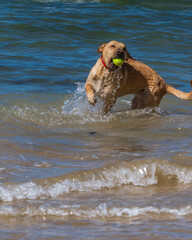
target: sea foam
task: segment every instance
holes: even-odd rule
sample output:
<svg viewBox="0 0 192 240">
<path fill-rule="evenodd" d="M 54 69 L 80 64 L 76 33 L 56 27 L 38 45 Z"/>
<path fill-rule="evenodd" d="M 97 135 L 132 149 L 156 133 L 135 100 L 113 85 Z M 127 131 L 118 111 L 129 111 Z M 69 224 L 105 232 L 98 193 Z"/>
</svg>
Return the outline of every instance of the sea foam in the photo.
<svg viewBox="0 0 192 240">
<path fill-rule="evenodd" d="M 184 166 L 168 162 L 169 161 L 151 159 L 142 161 L 124 162 L 115 164 L 108 166 L 90 170 L 84 170 L 74 173 L 68 175 L 60 176 L 59 180 L 45 179 L 43 185 L 40 181 L 15 184 L 2 184 L 0 187 L 0 200 L 5 201 L 10 201 L 24 199 L 40 199 L 49 197 L 56 198 L 60 195 L 67 194 L 73 192 L 87 192 L 111 189 L 119 187 L 132 185 L 146 187 L 146 186 L 157 185 L 161 186 L 167 184 L 192 184 L 192 172 L 190 166 Z"/>
<path fill-rule="evenodd" d="M 148 217 L 151 215 L 155 215 L 163 218 L 164 214 L 166 214 L 166 218 L 173 218 L 184 217 L 188 216 L 192 214 L 192 206 L 190 205 L 185 206 L 176 208 L 170 208 L 166 207 L 160 208 L 152 206 L 140 207 L 109 207 L 106 203 L 102 203 L 95 207 L 91 207 L 76 205 L 62 205 L 58 207 L 53 207 L 41 205 L 37 207 L 33 206 L 27 207 L 22 207 L 4 206 L 0 207 L 0 216 L 13 217 L 21 216 L 38 217 L 52 217 L 50 216 L 61 217 L 72 216 L 84 218 L 96 218 L 100 217 L 104 218 L 125 217 L 125 218 L 138 217 Z"/>
</svg>

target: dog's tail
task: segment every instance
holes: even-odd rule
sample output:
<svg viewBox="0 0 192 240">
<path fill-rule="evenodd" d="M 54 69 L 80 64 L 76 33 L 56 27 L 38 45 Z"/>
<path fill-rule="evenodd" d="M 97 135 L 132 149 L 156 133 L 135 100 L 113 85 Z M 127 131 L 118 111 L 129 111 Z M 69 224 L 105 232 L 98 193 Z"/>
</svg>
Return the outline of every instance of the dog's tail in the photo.
<svg viewBox="0 0 192 240">
<path fill-rule="evenodd" d="M 183 100 L 192 100 L 192 91 L 188 93 L 183 92 L 172 87 L 168 85 L 166 85 L 166 87 L 167 93 L 171 94 Z M 190 81 L 191 87 L 192 85 L 192 81 Z"/>
</svg>

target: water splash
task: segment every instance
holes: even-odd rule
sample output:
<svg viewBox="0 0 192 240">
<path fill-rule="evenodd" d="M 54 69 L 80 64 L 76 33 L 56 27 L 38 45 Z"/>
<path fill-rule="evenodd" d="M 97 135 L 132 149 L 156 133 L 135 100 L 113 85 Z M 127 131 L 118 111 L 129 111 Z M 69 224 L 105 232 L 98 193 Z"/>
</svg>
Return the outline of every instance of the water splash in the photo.
<svg viewBox="0 0 192 240">
<path fill-rule="evenodd" d="M 8 96 L 4 96 L 1 98 L 6 99 L 0 106 L 0 113 L 2 117 L 8 121 L 22 121 L 26 123 L 34 124 L 42 126 L 58 126 L 67 124 L 67 126 L 80 124 L 118 121 L 141 116 L 160 116 L 165 113 L 162 109 L 158 108 L 148 108 L 141 110 L 130 110 L 131 105 L 131 101 L 124 98 L 123 99 L 119 98 L 112 110 L 108 115 L 103 114 L 102 110 L 103 108 L 103 103 L 99 98 L 97 103 L 94 107 L 89 104 L 86 97 L 86 91 L 85 93 L 84 83 L 77 83 L 77 90 L 73 93 L 65 94 L 63 101 L 63 95 L 56 95 L 52 96 L 48 95 L 30 95 L 24 96 L 17 95 L 13 98 Z M 22 99 L 25 97 L 25 100 Z"/>
</svg>

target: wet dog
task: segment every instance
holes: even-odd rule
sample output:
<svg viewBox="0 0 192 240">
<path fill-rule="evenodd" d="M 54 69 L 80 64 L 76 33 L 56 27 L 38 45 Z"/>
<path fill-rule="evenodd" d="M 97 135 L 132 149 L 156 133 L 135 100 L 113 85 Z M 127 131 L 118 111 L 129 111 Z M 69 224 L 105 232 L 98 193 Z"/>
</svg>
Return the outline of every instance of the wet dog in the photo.
<svg viewBox="0 0 192 240">
<path fill-rule="evenodd" d="M 132 109 L 142 109 L 148 107 L 155 107 L 159 105 L 161 100 L 165 94 L 169 93 L 181 99 L 186 100 L 192 100 L 192 91 L 188 93 L 185 93 L 170 86 L 166 84 L 163 78 L 154 70 L 145 64 L 138 61 L 132 58 L 128 52 L 126 47 L 124 43 L 119 42 L 115 41 L 110 42 L 102 45 L 98 48 L 97 52 L 101 54 L 101 56 L 91 70 L 87 79 L 85 87 L 89 103 L 94 106 L 96 103 L 96 96 L 102 99 L 104 103 L 104 112 L 108 113 L 116 102 L 117 98 L 129 94 L 133 94 L 135 95 L 132 101 Z M 120 58 L 124 60 L 123 65 L 118 67 L 115 64 L 114 66 L 113 59 Z M 192 87 L 192 80 L 191 85 Z"/>
</svg>

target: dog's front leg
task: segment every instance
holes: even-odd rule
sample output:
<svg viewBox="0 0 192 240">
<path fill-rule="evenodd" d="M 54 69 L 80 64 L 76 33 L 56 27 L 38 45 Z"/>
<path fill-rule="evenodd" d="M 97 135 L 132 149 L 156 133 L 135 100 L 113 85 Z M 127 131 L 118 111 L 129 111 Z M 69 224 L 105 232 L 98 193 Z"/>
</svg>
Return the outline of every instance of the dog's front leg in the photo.
<svg viewBox="0 0 192 240">
<path fill-rule="evenodd" d="M 86 83 L 85 88 L 87 94 L 87 98 L 90 104 L 94 106 L 95 105 L 97 101 L 94 91 L 93 87 L 90 83 Z"/>
<path fill-rule="evenodd" d="M 114 105 L 116 101 L 117 100 L 113 98 L 111 99 L 110 100 L 105 102 L 104 104 L 103 111 L 105 114 L 109 113 L 112 108 Z"/>
</svg>

